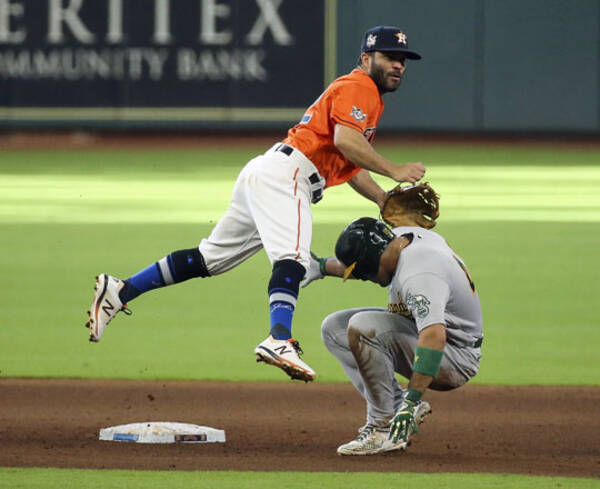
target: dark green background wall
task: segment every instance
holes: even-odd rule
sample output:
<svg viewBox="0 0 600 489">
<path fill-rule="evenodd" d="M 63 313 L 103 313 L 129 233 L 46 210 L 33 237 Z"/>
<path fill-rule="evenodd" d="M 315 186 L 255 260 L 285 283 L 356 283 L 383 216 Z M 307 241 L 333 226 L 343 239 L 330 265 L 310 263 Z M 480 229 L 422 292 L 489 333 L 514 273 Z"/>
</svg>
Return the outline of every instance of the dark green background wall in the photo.
<svg viewBox="0 0 600 489">
<path fill-rule="evenodd" d="M 338 0 L 338 73 L 344 73 L 356 64 L 361 35 L 367 28 L 380 24 L 397 25 L 405 29 L 410 46 L 423 54 L 423 60 L 408 62 L 406 80 L 397 93 L 385 95 L 386 109 L 379 128 L 421 130 L 500 131 L 600 132 L 600 0 L 381 0 Z"/>
</svg>

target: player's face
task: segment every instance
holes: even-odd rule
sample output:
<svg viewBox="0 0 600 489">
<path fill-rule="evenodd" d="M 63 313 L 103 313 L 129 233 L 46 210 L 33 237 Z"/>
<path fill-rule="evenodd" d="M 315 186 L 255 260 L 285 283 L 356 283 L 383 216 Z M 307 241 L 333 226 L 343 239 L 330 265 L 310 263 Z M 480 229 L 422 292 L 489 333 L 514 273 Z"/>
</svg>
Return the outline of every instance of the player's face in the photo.
<svg viewBox="0 0 600 489">
<path fill-rule="evenodd" d="M 396 90 L 401 85 L 405 69 L 405 62 L 406 58 L 404 54 L 395 52 L 380 52 L 376 51 L 369 58 L 368 74 L 375 82 L 381 93 L 392 92 Z"/>
<path fill-rule="evenodd" d="M 386 248 L 380 258 L 379 267 L 377 273 L 366 278 L 367 279 L 383 287 L 387 287 L 392 282 L 397 266 L 399 257 L 400 247 L 403 243 L 401 239 L 395 238 Z M 405 237 L 404 241 L 408 241 Z"/>
<path fill-rule="evenodd" d="M 368 277 L 368 280 L 380 285 L 382 287 L 386 287 L 392 282 L 393 274 L 386 270 L 382 263 L 380 265 L 378 272 L 375 276 Z"/>
</svg>

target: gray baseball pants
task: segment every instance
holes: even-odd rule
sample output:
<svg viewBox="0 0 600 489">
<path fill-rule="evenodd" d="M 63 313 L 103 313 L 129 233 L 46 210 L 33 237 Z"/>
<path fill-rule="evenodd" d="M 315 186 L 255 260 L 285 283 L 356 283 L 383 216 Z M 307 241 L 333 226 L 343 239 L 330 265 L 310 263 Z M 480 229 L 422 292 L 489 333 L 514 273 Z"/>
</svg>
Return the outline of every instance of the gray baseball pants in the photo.
<svg viewBox="0 0 600 489">
<path fill-rule="evenodd" d="M 326 347 L 337 359 L 355 387 L 367 402 L 366 424 L 387 428 L 399 407 L 403 391 L 395 377 L 395 372 L 408 379 L 412 377 L 414 356 L 418 340 L 418 333 L 416 325 L 412 319 L 388 312 L 381 308 L 356 308 L 333 313 L 325 318 L 322 324 L 322 338 Z M 472 348 L 461 348 L 448 344 L 445 348 L 440 371 L 429 388 L 436 390 L 451 390 L 464 384 L 478 372 L 480 352 Z M 348 333 L 359 335 L 358 361 L 349 347 Z"/>
</svg>

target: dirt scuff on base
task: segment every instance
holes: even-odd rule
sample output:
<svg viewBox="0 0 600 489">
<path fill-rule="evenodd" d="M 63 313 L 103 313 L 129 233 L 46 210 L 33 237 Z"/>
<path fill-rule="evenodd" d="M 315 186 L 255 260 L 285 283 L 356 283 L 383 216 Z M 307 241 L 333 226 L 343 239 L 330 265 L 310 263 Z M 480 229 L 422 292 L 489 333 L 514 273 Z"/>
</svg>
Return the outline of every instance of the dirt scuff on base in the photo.
<svg viewBox="0 0 600 489">
<path fill-rule="evenodd" d="M 104 469 L 300 471 L 381 472 L 477 472 L 589 477 L 600 477 L 600 388 L 467 386 L 452 392 L 426 394 L 433 411 L 407 451 L 367 457 L 341 457 L 335 454 L 337 446 L 355 437 L 357 428 L 364 423 L 364 402 L 349 384 L 335 384 L 202 382 L 0 379 L 0 467 L 48 467 Z M 182 444 L 152 445 L 98 441 L 98 431 L 104 427 L 142 421 L 172 421 L 193 423 L 226 430 L 226 444 Z"/>
</svg>

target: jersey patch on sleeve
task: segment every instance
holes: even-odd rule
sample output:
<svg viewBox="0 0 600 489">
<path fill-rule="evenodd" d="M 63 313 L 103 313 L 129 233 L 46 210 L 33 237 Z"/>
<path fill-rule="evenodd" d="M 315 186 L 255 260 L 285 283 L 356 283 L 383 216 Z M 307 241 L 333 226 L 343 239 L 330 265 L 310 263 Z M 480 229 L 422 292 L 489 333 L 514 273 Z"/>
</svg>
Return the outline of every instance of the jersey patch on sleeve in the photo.
<svg viewBox="0 0 600 489">
<path fill-rule="evenodd" d="M 352 109 L 350 114 L 357 122 L 361 122 L 365 120 L 367 118 L 367 114 L 364 113 L 361 109 L 356 107 L 357 106 L 352 106 Z"/>
<path fill-rule="evenodd" d="M 414 317 L 417 317 L 421 319 L 425 318 L 429 315 L 430 309 L 429 307 L 430 303 L 429 299 L 423 295 L 413 295 L 409 292 L 407 293 L 406 302 L 407 307 L 412 311 Z"/>
<path fill-rule="evenodd" d="M 305 114 L 302 118 L 300 122 L 301 124 L 305 124 L 309 123 L 312 118 L 312 114 Z"/>
</svg>

